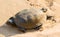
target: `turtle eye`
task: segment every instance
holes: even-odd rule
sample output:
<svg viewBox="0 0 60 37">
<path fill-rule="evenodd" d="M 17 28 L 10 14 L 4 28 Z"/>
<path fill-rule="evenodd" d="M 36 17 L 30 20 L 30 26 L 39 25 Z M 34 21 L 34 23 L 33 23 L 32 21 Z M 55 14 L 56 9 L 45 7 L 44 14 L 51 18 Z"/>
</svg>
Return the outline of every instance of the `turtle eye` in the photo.
<svg viewBox="0 0 60 37">
<path fill-rule="evenodd" d="M 47 13 L 47 9 L 45 8 L 40 9 L 45 13 L 46 11 Z"/>
</svg>

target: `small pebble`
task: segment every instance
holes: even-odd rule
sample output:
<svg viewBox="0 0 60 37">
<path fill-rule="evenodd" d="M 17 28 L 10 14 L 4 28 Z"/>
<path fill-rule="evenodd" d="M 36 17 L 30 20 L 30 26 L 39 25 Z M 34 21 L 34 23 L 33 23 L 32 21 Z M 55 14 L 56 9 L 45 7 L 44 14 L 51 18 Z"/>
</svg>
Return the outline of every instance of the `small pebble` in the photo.
<svg viewBox="0 0 60 37">
<path fill-rule="evenodd" d="M 50 19 L 54 16 L 47 16 L 47 20 L 52 20 Z"/>
<path fill-rule="evenodd" d="M 44 12 L 46 12 L 48 10 L 45 8 L 40 9 Z"/>
</svg>

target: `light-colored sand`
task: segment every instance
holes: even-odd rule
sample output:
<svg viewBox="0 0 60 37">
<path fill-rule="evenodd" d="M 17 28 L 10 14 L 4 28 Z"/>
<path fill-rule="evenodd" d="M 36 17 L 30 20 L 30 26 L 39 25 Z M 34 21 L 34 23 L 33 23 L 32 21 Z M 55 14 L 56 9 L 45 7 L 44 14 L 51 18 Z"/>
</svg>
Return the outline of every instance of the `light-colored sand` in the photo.
<svg viewBox="0 0 60 37">
<path fill-rule="evenodd" d="M 29 5 L 29 2 L 26 2 L 26 0 L 0 0 L 0 37 L 60 37 L 60 0 L 54 0 L 53 5 L 52 7 L 49 7 L 49 5 L 50 3 L 48 3 L 48 2 L 46 3 L 46 0 L 42 0 L 42 1 L 41 0 L 37 0 L 38 3 L 36 3 L 36 1 L 34 2 L 34 0 L 33 1 L 34 2 L 34 8 L 41 8 L 41 7 L 45 7 L 49 9 L 47 12 L 47 14 L 55 16 L 56 23 L 49 22 L 48 21 L 44 23 L 44 26 L 43 27 L 44 27 L 44 30 L 43 31 L 28 31 L 29 32 L 23 33 L 19 31 L 17 28 L 14 28 L 14 27 L 7 25 L 4 24 L 12 16 L 14 16 L 19 11 L 26 8 L 31 8 L 31 6 Z M 40 5 L 39 4 L 43 4 L 41 6 L 38 6 L 36 4 Z M 30 2 L 31 2 L 32 0 Z M 52 1 L 52 0 L 51 0 Z M 41 1 L 41 2 L 40 1 Z M 27 4 L 28 3 L 28 4 Z M 51 24 L 50 23 L 51 23 Z"/>
</svg>

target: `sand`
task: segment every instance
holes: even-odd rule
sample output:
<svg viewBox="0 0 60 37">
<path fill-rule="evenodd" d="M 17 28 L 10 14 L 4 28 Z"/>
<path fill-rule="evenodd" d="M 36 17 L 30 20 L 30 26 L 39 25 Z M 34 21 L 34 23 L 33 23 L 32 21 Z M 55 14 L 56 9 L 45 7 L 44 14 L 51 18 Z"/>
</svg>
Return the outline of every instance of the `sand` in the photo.
<svg viewBox="0 0 60 37">
<path fill-rule="evenodd" d="M 0 0 L 0 37 L 60 37 L 60 0 L 41 0 L 37 0 L 37 3 L 36 0 L 35 1 L 33 0 L 28 1 L 24 0 Z M 43 7 L 46 7 L 48 9 L 47 14 L 49 15 L 53 15 L 55 18 L 56 22 L 53 23 L 50 21 L 45 22 L 43 27 L 43 31 L 37 30 L 39 31 L 35 31 L 31 30 L 33 31 L 28 31 L 25 33 L 20 32 L 17 28 L 7 25 L 5 23 L 10 17 L 15 15 L 18 11 L 20 11 L 24 9 L 33 8 L 34 8 L 38 9 Z M 53 6 L 50 7 L 49 5 L 51 4 L 49 2 L 54 2 L 53 3 Z M 35 4 L 31 7 L 30 3 L 31 3 Z M 38 3 L 39 6 L 37 6 Z M 48 1 L 49 1 L 48 3 L 47 1 Z M 41 2 L 40 3 L 40 1 L 41 1 Z"/>
</svg>

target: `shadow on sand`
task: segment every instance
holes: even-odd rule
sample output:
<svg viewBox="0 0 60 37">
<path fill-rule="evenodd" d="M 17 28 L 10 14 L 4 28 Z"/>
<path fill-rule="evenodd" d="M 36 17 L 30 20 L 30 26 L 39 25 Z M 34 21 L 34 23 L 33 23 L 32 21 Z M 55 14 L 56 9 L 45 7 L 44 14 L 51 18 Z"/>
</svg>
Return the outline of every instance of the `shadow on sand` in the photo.
<svg viewBox="0 0 60 37">
<path fill-rule="evenodd" d="M 17 30 L 19 29 L 14 26 L 9 25 L 11 24 L 4 24 L 4 25 L 0 27 L 0 34 L 6 35 L 4 36 L 7 37 L 18 34 L 25 34 L 19 30 Z M 27 32 L 26 30 L 26 34 L 28 32 L 33 32 L 37 30 L 28 30 Z"/>
</svg>

